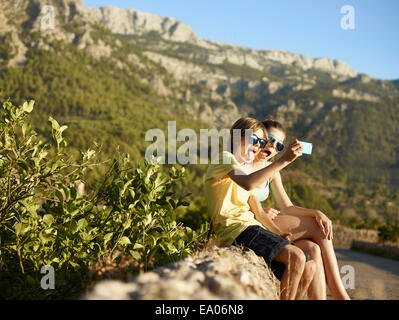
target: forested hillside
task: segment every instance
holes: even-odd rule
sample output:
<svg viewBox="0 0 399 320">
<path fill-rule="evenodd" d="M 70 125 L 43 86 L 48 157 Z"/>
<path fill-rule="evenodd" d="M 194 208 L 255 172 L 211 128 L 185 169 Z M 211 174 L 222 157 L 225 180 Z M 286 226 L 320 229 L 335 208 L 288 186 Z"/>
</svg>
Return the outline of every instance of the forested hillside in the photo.
<svg viewBox="0 0 399 320">
<path fill-rule="evenodd" d="M 132 25 L 117 8 L 93 9 L 83 7 L 82 1 L 73 0 L 53 1 L 0 1 L 0 40 L 0 85 L 2 102 L 9 98 L 17 105 L 33 98 L 37 103 L 32 115 L 34 126 L 43 137 L 49 138 L 45 130 L 49 114 L 69 128 L 65 134 L 73 150 L 85 149 L 97 142 L 103 146 L 102 160 L 110 159 L 119 145 L 123 152 L 128 152 L 135 163 L 141 162 L 150 143 L 145 141 L 145 132 L 152 128 L 159 128 L 167 134 L 167 121 L 177 121 L 177 129 L 191 128 L 198 132 L 202 128 L 228 128 L 239 117 L 247 115 L 260 119 L 271 114 L 286 125 L 289 137 L 314 142 L 314 154 L 310 157 L 303 157 L 283 173 L 287 190 L 294 202 L 300 205 L 319 208 L 335 219 L 355 227 L 365 226 L 374 227 L 385 221 L 399 222 L 399 81 L 378 80 L 356 72 L 343 62 L 325 58 L 312 58 L 293 53 L 271 50 L 258 51 L 200 39 L 185 24 L 134 12 L 138 21 L 147 19 L 148 24 Z M 180 217 L 194 228 L 207 219 L 202 191 L 202 181 L 206 165 L 186 165 L 186 176 L 179 186 L 180 193 L 192 193 L 190 207 L 179 212 Z M 55 29 L 43 30 L 41 23 L 44 16 L 40 9 L 47 3 L 55 7 Z M 100 179 L 106 173 L 98 170 L 90 174 L 89 185 Z M 110 22 L 118 20 L 125 28 Z"/>
</svg>

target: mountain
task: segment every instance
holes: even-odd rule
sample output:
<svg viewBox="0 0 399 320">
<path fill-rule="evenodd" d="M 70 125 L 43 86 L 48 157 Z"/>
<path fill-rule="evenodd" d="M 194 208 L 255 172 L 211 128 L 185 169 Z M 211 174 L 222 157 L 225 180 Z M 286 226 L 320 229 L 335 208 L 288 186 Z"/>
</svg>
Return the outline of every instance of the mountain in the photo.
<svg viewBox="0 0 399 320">
<path fill-rule="evenodd" d="M 316 58 L 278 50 L 254 50 L 199 38 L 190 26 L 171 17 L 164 17 L 131 9 L 122 9 L 110 6 L 99 8 L 86 8 L 81 0 L 0 0 L 0 86 L 3 100 L 10 97 L 17 103 L 33 98 L 38 107 L 33 116 L 40 134 L 44 135 L 49 113 L 70 127 L 67 132 L 72 146 L 79 148 L 87 147 L 93 139 L 103 143 L 105 155 L 112 155 L 117 144 L 139 161 L 149 143 L 145 141 L 145 132 L 151 128 L 160 128 L 166 132 L 167 120 L 176 120 L 178 129 L 192 128 L 198 132 L 202 128 L 229 128 L 237 118 L 247 115 L 261 119 L 269 114 L 286 124 L 289 137 L 314 142 L 314 154 L 295 163 L 291 168 L 298 171 L 338 210 L 349 203 L 366 217 L 395 216 L 399 187 L 399 81 L 380 80 L 358 73 L 345 62 L 325 57 Z M 192 166 L 187 174 L 193 194 L 200 195 L 204 166 Z M 375 204 L 366 202 L 373 193 Z M 356 198 L 354 190 L 360 190 L 361 198 Z"/>
</svg>

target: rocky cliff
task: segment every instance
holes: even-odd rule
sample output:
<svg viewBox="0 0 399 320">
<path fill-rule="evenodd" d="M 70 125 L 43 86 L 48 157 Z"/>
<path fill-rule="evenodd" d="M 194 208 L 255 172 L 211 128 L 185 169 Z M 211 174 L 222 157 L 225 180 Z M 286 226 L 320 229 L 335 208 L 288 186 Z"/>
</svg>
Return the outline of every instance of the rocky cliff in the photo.
<svg viewBox="0 0 399 320">
<path fill-rule="evenodd" d="M 331 59 L 326 57 L 316 58 L 312 58 L 308 56 L 277 50 L 263 50 L 259 51 L 212 41 L 202 39 L 198 37 L 190 26 L 171 17 L 164 17 L 149 13 L 142 12 L 135 9 L 123 9 L 110 6 L 99 8 L 84 8 L 85 15 L 104 25 L 116 34 L 133 35 L 141 36 L 151 32 L 155 32 L 164 39 L 170 41 L 188 43 L 199 46 L 208 50 L 208 52 L 199 56 L 192 55 L 191 58 L 199 58 L 211 64 L 221 64 L 226 61 L 234 64 L 243 65 L 247 65 L 258 70 L 262 70 L 272 62 L 276 62 L 300 68 L 304 70 L 315 69 L 331 73 L 338 77 L 344 78 L 357 76 L 357 72 L 351 68 L 344 61 Z"/>
<path fill-rule="evenodd" d="M 176 20 L 172 17 L 165 17 L 132 9 L 123 9 L 111 6 L 96 8 L 85 7 L 81 0 L 64 0 L 60 1 L 36 0 L 20 0 L 11 2 L 2 0 L 2 12 L 27 12 L 30 16 L 29 21 L 24 21 L 34 30 L 39 30 L 43 16 L 46 12 L 44 8 L 49 5 L 54 7 L 55 18 L 57 22 L 53 31 L 47 32 L 53 34 L 66 34 L 65 29 L 61 31 L 60 25 L 65 27 L 65 23 L 72 24 L 78 20 L 87 23 L 100 23 L 115 34 L 142 36 L 152 32 L 156 33 L 164 40 L 180 43 L 189 43 L 207 50 L 198 57 L 211 64 L 221 64 L 225 62 L 241 65 L 246 65 L 259 70 L 263 70 L 275 62 L 294 67 L 298 67 L 304 70 L 314 69 L 330 73 L 335 77 L 346 78 L 357 76 L 357 72 L 344 62 L 325 57 L 315 58 L 299 54 L 276 50 L 255 50 L 201 39 L 197 36 L 192 28 L 186 23 Z M 3 26 L 7 23 L 7 19 L 3 19 Z M 190 58 L 198 58 L 195 54 Z"/>
</svg>

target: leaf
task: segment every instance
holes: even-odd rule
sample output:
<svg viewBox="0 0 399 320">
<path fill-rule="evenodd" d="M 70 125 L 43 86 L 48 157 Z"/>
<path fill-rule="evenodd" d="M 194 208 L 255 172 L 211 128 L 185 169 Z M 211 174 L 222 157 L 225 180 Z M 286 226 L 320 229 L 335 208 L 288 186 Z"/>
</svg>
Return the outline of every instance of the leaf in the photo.
<svg viewBox="0 0 399 320">
<path fill-rule="evenodd" d="M 88 149 L 85 155 L 85 158 L 86 156 L 87 160 L 90 160 L 92 157 L 96 152 L 96 151 L 89 149 Z"/>
<path fill-rule="evenodd" d="M 90 241 L 94 238 L 91 236 L 90 235 L 90 234 L 86 232 L 81 232 L 80 234 L 81 238 L 85 241 Z"/>
<path fill-rule="evenodd" d="M 132 182 L 134 180 L 132 179 L 130 180 L 124 184 L 124 185 L 120 192 L 120 196 L 121 198 L 124 194 L 126 190 Z"/>
<path fill-rule="evenodd" d="M 88 223 L 86 219 L 84 218 L 83 218 L 79 220 L 77 224 L 78 230 L 81 230 L 87 227 L 88 225 Z"/>
<path fill-rule="evenodd" d="M 58 123 L 54 118 L 50 116 L 48 119 L 51 123 L 52 125 L 52 129 L 57 131 L 61 128 L 60 127 Z"/>
<path fill-rule="evenodd" d="M 145 226 L 149 225 L 152 221 L 152 216 L 150 212 L 149 214 L 147 214 L 144 220 L 144 224 Z"/>
<path fill-rule="evenodd" d="M 172 243 L 168 242 L 167 245 L 168 250 L 169 248 L 170 253 L 173 253 L 178 252 L 178 251 L 174 245 Z"/>
<path fill-rule="evenodd" d="M 141 259 L 141 255 L 138 251 L 130 250 L 129 252 L 132 256 L 134 259 L 139 260 Z"/>
<path fill-rule="evenodd" d="M 25 122 L 24 122 L 21 129 L 22 129 L 22 132 L 23 136 L 26 136 L 26 134 L 30 129 L 30 124 Z M 33 155 L 34 157 L 34 154 Z"/>
<path fill-rule="evenodd" d="M 111 259 L 113 261 L 121 255 L 121 252 L 120 251 L 116 251 L 112 254 Z"/>
<path fill-rule="evenodd" d="M 59 258 L 54 258 L 52 261 L 52 262 L 59 263 L 60 262 Z"/>
<path fill-rule="evenodd" d="M 78 225 L 76 221 L 72 219 L 70 223 L 70 225 L 69 229 L 72 234 L 76 233 L 78 230 Z"/>
<path fill-rule="evenodd" d="M 133 248 L 134 249 L 141 249 L 145 247 L 141 244 L 137 243 L 136 242 Z"/>
<path fill-rule="evenodd" d="M 113 235 L 113 233 L 111 232 L 109 233 L 107 233 L 104 237 L 104 241 L 105 243 L 111 240 Z"/>
<path fill-rule="evenodd" d="M 69 127 L 65 125 L 63 126 L 61 126 L 59 130 L 59 133 L 62 134 L 63 132 L 64 131 Z"/>
<path fill-rule="evenodd" d="M 64 197 L 63 195 L 59 190 L 55 190 L 55 194 L 59 200 L 62 205 L 64 201 Z"/>
<path fill-rule="evenodd" d="M 127 229 L 131 226 L 132 220 L 133 219 L 128 219 L 124 222 L 123 226 L 126 230 Z"/>
<path fill-rule="evenodd" d="M 94 207 L 94 203 L 91 202 L 89 203 L 83 207 L 83 211 L 88 212 Z"/>
<path fill-rule="evenodd" d="M 129 188 L 129 191 L 130 195 L 132 198 L 133 200 L 135 197 L 135 193 L 133 189 L 134 188 Z"/>
<path fill-rule="evenodd" d="M 39 234 L 39 238 L 42 244 L 46 244 L 47 242 L 51 241 L 51 236 L 48 236 L 43 233 L 45 232 L 40 232 Z"/>
<path fill-rule="evenodd" d="M 16 223 L 15 225 L 14 223 L 14 228 L 16 235 L 19 235 L 21 232 L 22 228 L 22 224 L 20 223 Z"/>
<path fill-rule="evenodd" d="M 127 245 L 131 244 L 131 242 L 129 238 L 125 236 L 123 236 L 118 242 L 118 244 L 123 245 Z"/>
<path fill-rule="evenodd" d="M 70 188 L 70 195 L 72 200 L 76 200 L 77 196 L 77 191 L 75 187 L 71 187 L 73 188 Z"/>
<path fill-rule="evenodd" d="M 189 206 L 190 205 L 189 202 L 185 201 L 183 201 L 179 204 L 182 206 Z"/>
<path fill-rule="evenodd" d="M 29 101 L 29 103 L 27 102 L 24 103 L 22 109 L 23 107 L 23 111 L 28 113 L 32 112 L 35 101 L 33 100 Z"/>
<path fill-rule="evenodd" d="M 55 221 L 54 217 L 51 214 L 47 214 L 43 216 L 43 221 L 47 226 L 51 226 L 54 222 Z"/>
</svg>

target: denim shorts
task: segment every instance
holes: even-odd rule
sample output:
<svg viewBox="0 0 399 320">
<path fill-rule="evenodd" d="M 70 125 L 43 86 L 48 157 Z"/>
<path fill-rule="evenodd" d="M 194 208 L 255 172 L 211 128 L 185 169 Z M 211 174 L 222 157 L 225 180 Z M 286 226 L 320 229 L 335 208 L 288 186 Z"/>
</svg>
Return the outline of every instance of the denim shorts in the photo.
<svg viewBox="0 0 399 320">
<path fill-rule="evenodd" d="M 278 253 L 282 250 L 284 246 L 290 244 L 294 245 L 294 243 L 285 239 L 282 237 L 262 227 L 257 225 L 253 225 L 248 227 L 237 237 L 233 243 L 233 245 L 239 246 L 241 245 L 245 248 L 253 250 L 258 256 L 263 257 L 266 263 L 278 279 L 281 280 L 283 274 L 285 269 L 285 264 L 275 261 L 274 259 Z M 305 253 L 306 261 L 311 260 Z"/>
</svg>

